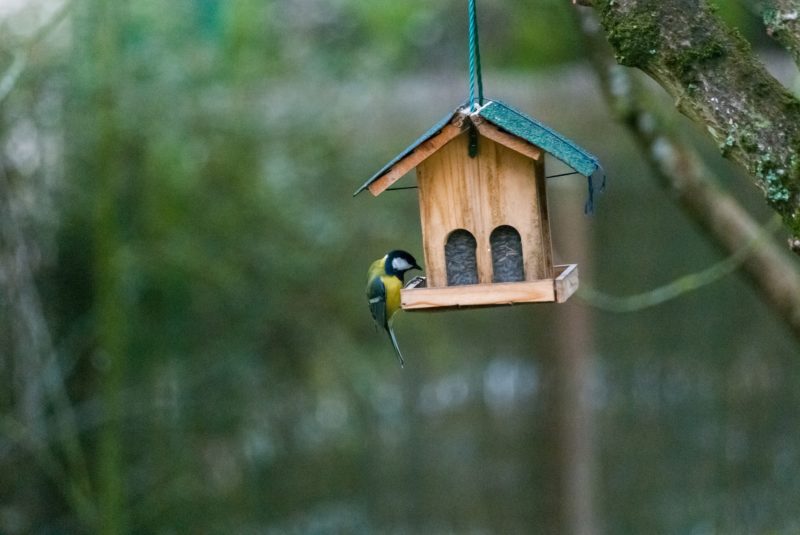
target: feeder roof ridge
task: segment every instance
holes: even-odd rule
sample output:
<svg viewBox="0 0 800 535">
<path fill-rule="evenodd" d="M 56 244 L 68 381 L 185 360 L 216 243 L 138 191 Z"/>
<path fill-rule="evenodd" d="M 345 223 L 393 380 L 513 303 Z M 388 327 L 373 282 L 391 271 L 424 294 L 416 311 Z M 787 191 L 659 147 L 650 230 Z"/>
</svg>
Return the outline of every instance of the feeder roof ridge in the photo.
<svg viewBox="0 0 800 535">
<path fill-rule="evenodd" d="M 598 158 L 555 130 L 500 101 L 494 100 L 475 111 L 482 118 L 513 135 L 531 143 L 539 147 L 583 175 L 590 177 L 601 167 Z"/>
<path fill-rule="evenodd" d="M 470 103 L 466 101 L 435 124 L 426 132 L 372 176 L 355 192 L 354 196 L 365 190 L 374 182 L 390 171 L 393 167 L 412 153 L 422 144 L 437 135 L 458 116 L 473 119 L 477 116 L 499 128 L 542 149 L 584 176 L 591 178 L 601 166 L 598 158 L 582 148 L 574 142 L 542 123 L 498 100 L 486 100 L 484 104 L 470 111 Z"/>
</svg>

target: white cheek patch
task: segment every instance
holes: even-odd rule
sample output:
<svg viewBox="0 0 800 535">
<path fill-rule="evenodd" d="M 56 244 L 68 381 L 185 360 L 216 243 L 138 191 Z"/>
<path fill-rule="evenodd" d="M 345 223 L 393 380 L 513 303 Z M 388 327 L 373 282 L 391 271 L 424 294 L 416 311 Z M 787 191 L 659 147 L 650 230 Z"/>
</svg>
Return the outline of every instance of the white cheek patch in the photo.
<svg viewBox="0 0 800 535">
<path fill-rule="evenodd" d="M 392 266 L 394 270 L 399 271 L 405 271 L 411 268 L 413 266 L 409 262 L 402 258 L 399 257 L 392 260 Z"/>
</svg>

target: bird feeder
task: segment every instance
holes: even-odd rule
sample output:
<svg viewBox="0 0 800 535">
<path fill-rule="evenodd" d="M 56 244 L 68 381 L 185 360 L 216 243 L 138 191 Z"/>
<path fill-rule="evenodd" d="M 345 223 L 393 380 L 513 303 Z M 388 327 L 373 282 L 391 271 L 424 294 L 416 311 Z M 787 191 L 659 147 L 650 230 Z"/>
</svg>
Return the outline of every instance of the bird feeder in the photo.
<svg viewBox="0 0 800 535">
<path fill-rule="evenodd" d="M 376 197 L 412 170 L 416 168 L 426 279 L 401 291 L 401 307 L 406 310 L 503 305 L 542 302 L 565 302 L 578 288 L 577 264 L 553 265 L 550 225 L 547 204 L 544 155 L 550 154 L 589 179 L 590 203 L 592 194 L 592 176 L 600 167 L 596 158 L 547 126 L 498 101 L 488 101 L 475 109 L 465 106 L 448 115 L 363 184 L 355 194 L 368 190 Z"/>
</svg>

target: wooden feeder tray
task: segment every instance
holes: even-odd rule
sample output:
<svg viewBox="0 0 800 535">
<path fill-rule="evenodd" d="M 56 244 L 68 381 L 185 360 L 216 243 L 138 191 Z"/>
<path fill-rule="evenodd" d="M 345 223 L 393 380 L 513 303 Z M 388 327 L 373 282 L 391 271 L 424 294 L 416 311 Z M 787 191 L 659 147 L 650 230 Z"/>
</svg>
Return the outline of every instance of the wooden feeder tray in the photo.
<svg viewBox="0 0 800 535">
<path fill-rule="evenodd" d="M 554 266 L 556 278 L 519 282 L 463 285 L 435 288 L 419 287 L 424 278 L 417 278 L 401 291 L 401 308 L 408 311 L 416 311 L 440 308 L 455 308 L 478 307 L 531 303 L 554 302 L 563 303 L 578 290 L 579 282 L 577 264 Z"/>
</svg>

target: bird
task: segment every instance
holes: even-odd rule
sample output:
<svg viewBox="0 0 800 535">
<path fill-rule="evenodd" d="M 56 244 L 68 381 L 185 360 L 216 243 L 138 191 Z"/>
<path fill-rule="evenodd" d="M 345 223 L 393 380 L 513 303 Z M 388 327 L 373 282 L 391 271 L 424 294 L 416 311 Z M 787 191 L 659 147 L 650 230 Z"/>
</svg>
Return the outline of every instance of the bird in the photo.
<svg viewBox="0 0 800 535">
<path fill-rule="evenodd" d="M 404 283 L 404 276 L 406 272 L 414 269 L 421 270 L 414 257 L 408 252 L 401 250 L 393 250 L 372 263 L 368 271 L 366 293 L 370 311 L 377 327 L 385 329 L 388 334 L 401 366 L 404 367 L 404 360 L 399 348 L 395 335 L 392 329 L 392 320 L 394 315 L 400 308 L 400 291 Z"/>
</svg>

